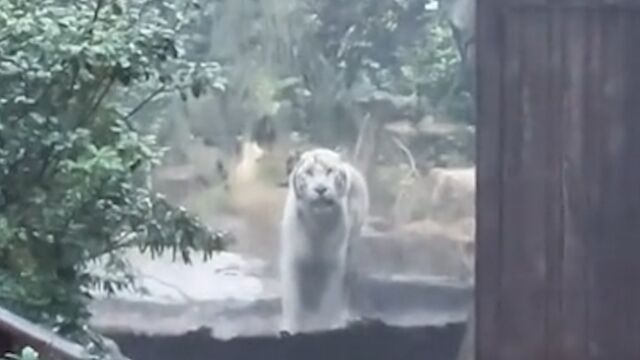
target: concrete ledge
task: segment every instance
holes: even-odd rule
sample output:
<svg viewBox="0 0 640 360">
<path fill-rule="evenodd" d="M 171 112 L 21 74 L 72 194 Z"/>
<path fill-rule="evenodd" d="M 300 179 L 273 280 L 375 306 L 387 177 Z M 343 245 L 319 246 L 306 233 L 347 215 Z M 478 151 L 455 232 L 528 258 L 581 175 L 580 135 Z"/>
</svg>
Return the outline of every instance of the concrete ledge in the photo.
<svg viewBox="0 0 640 360">
<path fill-rule="evenodd" d="M 106 334 L 117 342 L 124 354 L 134 360 L 209 360 L 213 359 L 238 360 L 407 360 L 455 360 L 464 330 L 463 324 L 455 324 L 439 327 L 422 327 L 400 328 L 387 326 L 380 323 L 373 323 L 330 332 L 286 337 L 268 336 L 232 339 L 226 341 L 211 338 L 209 329 L 205 329 L 174 336 L 157 336 L 126 334 Z"/>
<path fill-rule="evenodd" d="M 199 301 L 178 303 L 158 303 L 117 299 L 104 299 L 95 301 L 91 307 L 93 314 L 92 325 L 103 333 L 111 333 L 159 336 L 177 336 L 203 328 L 212 329 L 211 337 L 223 340 L 239 337 L 274 336 L 278 334 L 280 314 L 280 302 L 278 297 L 272 296 L 249 300 L 239 300 L 235 299 Z M 375 320 L 391 326 L 406 327 L 439 326 L 466 321 L 467 312 L 472 301 L 472 287 L 468 284 L 441 278 L 425 277 L 372 277 L 362 280 L 358 285 L 358 296 L 359 302 L 352 305 L 356 317 Z"/>
</svg>

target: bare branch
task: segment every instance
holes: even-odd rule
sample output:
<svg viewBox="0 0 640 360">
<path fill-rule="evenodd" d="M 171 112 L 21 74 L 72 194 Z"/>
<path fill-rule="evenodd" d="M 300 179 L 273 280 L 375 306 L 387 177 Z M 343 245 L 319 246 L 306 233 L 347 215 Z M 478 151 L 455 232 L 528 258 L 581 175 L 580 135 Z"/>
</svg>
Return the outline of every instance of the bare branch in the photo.
<svg viewBox="0 0 640 360">
<path fill-rule="evenodd" d="M 169 288 L 170 288 L 175 291 L 181 296 L 188 302 L 191 303 L 195 303 L 197 300 L 191 296 L 174 284 L 170 283 L 152 275 L 147 274 L 143 272 L 139 272 L 139 275 L 144 278 L 150 279 Z"/>
<path fill-rule="evenodd" d="M 20 64 L 14 60 L 3 56 L 0 56 L 0 61 L 5 62 L 11 63 L 12 64 L 22 69 L 22 68 L 21 64 Z M 0 41 L 2 40 L 1 38 Z"/>
<path fill-rule="evenodd" d="M 167 91 L 166 87 L 163 85 L 150 94 L 150 95 L 141 102 L 133 109 L 123 117 L 123 121 L 127 121 L 138 112 L 146 105 L 159 95 L 164 92 Z"/>
<path fill-rule="evenodd" d="M 84 122 L 92 116 L 93 116 L 106 96 L 113 85 L 115 81 L 115 76 L 110 76 L 108 81 L 107 83 L 102 90 L 96 97 L 97 100 L 93 102 L 93 105 L 83 121 Z"/>
<path fill-rule="evenodd" d="M 411 171 L 410 175 L 418 175 L 418 172 L 415 160 L 410 150 L 396 137 L 392 137 L 393 142 L 398 146 L 403 153 L 407 156 L 411 170 Z"/>
<path fill-rule="evenodd" d="M 411 187 L 406 187 L 402 186 L 396 196 L 393 214 L 394 222 L 396 225 L 406 223 L 410 216 L 410 214 L 415 205 L 416 197 L 412 196 L 407 196 Z M 403 181 L 419 176 L 415 160 L 407 146 L 402 143 L 398 138 L 392 136 L 393 141 L 407 157 L 411 168 L 410 173 L 406 175 Z"/>
<path fill-rule="evenodd" d="M 97 0 L 97 3 L 96 8 L 94 12 L 92 22 L 96 22 L 98 18 L 100 10 L 101 10 L 104 4 L 104 0 Z"/>
<path fill-rule="evenodd" d="M 125 232 L 120 234 L 114 239 L 113 238 L 112 246 L 107 247 L 95 252 L 88 254 L 87 259 L 89 261 L 94 261 L 103 256 L 110 253 L 113 253 L 120 250 L 133 247 L 137 244 L 137 234 L 129 232 Z"/>
</svg>

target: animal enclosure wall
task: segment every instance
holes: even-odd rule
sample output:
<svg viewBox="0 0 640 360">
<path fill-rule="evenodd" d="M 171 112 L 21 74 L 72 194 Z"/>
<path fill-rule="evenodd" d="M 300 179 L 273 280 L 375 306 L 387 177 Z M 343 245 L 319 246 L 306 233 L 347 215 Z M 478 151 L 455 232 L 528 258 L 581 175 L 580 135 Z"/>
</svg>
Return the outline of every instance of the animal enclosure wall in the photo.
<svg viewBox="0 0 640 360">
<path fill-rule="evenodd" d="M 636 1 L 480 0 L 478 4 L 478 119 L 477 294 L 477 360 L 582 360 L 586 359 L 619 360 L 640 358 L 640 284 L 637 279 L 640 269 L 640 98 L 640 3 Z"/>
</svg>

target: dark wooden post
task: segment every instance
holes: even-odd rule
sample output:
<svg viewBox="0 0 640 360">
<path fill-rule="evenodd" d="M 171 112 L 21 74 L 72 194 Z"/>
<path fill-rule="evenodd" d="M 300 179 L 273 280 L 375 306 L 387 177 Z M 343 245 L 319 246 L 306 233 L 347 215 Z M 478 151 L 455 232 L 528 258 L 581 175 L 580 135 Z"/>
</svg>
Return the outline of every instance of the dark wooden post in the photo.
<svg viewBox="0 0 640 360">
<path fill-rule="evenodd" d="M 637 360 L 640 356 L 640 1 L 588 0 L 478 0 L 478 157 L 476 355 L 479 360 Z"/>
</svg>

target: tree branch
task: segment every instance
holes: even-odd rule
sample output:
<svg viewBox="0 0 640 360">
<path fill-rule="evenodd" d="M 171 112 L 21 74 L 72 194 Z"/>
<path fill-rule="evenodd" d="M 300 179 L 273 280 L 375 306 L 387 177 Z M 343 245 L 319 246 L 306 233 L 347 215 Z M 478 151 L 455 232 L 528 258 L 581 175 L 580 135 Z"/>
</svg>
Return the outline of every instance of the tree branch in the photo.
<svg viewBox="0 0 640 360">
<path fill-rule="evenodd" d="M 412 154 L 408 148 L 396 137 L 392 137 L 393 142 L 395 143 L 406 156 L 408 159 L 411 170 L 410 176 L 411 175 L 416 175 L 419 173 L 418 172 L 415 160 Z"/>
<path fill-rule="evenodd" d="M 0 56 L 0 61 L 7 62 L 12 64 L 19 68 L 24 70 L 20 64 L 14 60 L 10 58 L 8 58 L 4 56 Z M 1 38 L 0 41 L 2 40 Z"/>
<path fill-rule="evenodd" d="M 108 81 L 104 88 L 102 90 L 96 97 L 97 100 L 94 102 L 92 107 L 90 110 L 82 120 L 80 125 L 84 124 L 90 117 L 94 115 L 98 108 L 108 93 L 115 81 L 115 76 L 111 75 L 113 76 L 110 76 Z"/>
<path fill-rule="evenodd" d="M 146 105 L 163 92 L 167 90 L 165 86 L 161 86 L 161 87 L 157 89 L 135 107 L 128 113 L 123 117 L 123 121 L 127 121 L 138 112 Z"/>
<path fill-rule="evenodd" d="M 161 279 L 152 275 L 147 274 L 143 272 L 139 272 L 139 275 L 144 278 L 148 278 L 176 291 L 178 294 L 184 298 L 184 300 L 190 303 L 195 303 L 197 300 L 191 296 L 174 284 L 171 283 Z"/>
<path fill-rule="evenodd" d="M 100 10 L 101 10 L 104 4 L 104 0 L 97 0 L 97 4 L 93 15 L 92 22 L 96 22 L 98 18 Z"/>
<path fill-rule="evenodd" d="M 126 236 L 119 236 L 123 239 L 115 239 L 114 243 L 113 245 L 92 253 L 87 256 L 87 261 L 94 261 L 103 256 L 107 254 L 112 253 L 116 251 L 132 247 L 136 244 L 136 238 L 133 234 L 128 240 Z"/>
</svg>

